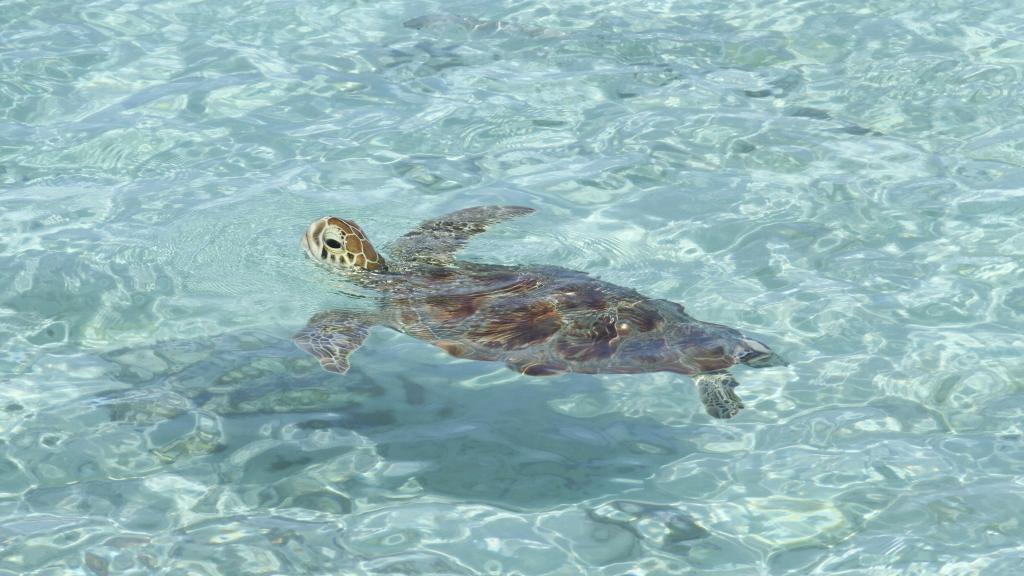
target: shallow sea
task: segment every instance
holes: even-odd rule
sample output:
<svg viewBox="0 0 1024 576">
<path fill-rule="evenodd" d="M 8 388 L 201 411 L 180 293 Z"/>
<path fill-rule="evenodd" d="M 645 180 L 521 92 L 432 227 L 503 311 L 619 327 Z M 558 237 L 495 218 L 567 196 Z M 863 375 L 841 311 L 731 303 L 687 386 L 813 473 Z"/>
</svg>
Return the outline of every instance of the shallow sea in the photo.
<svg viewBox="0 0 1024 576">
<path fill-rule="evenodd" d="M 0 2 L 0 574 L 633 574 L 1021 574 L 1024 568 L 1024 24 L 1018 2 L 804 1 L 224 2 Z M 663 373 L 526 378 L 494 364 L 453 359 L 423 341 L 375 330 L 344 377 L 326 373 L 289 338 L 315 311 L 366 302 L 365 295 L 307 260 L 297 242 L 307 223 L 325 213 L 355 219 L 380 247 L 424 219 L 469 205 L 526 204 L 538 212 L 481 234 L 463 252 L 467 259 L 505 264 L 559 264 L 684 304 L 697 318 L 732 325 L 768 343 L 792 362 L 785 368 L 735 370 L 748 409 L 730 422 L 707 417 L 688 379 Z"/>
</svg>

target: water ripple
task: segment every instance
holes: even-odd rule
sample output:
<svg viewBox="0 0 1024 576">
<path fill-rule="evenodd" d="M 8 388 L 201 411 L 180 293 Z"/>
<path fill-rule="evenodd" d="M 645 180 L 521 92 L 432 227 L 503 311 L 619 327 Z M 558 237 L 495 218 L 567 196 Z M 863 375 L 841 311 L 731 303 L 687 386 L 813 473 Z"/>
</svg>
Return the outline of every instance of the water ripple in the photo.
<svg viewBox="0 0 1024 576">
<path fill-rule="evenodd" d="M 97 1 L 4 4 L 0 19 L 0 336 L 0 572 L 377 573 L 841 573 L 888 572 L 1013 574 L 1019 571 L 1022 444 L 1021 268 L 1021 55 L 1018 7 L 1008 2 L 943 6 L 878 3 L 859 11 L 823 1 L 743 3 L 572 2 L 446 6 L 430 3 L 124 3 Z M 344 379 L 326 373 L 290 343 L 290 334 L 318 309 L 371 304 L 372 295 L 349 286 L 305 260 L 296 240 L 308 221 L 328 213 L 357 220 L 380 248 L 426 217 L 485 203 L 528 204 L 539 211 L 472 241 L 464 255 L 479 262 L 559 264 L 684 304 L 696 318 L 733 325 L 770 342 L 792 362 L 778 371 L 735 370 L 749 410 L 726 426 L 707 421 L 687 379 L 666 374 L 525 378 L 493 365 L 455 360 L 421 342 L 375 329 Z"/>
</svg>

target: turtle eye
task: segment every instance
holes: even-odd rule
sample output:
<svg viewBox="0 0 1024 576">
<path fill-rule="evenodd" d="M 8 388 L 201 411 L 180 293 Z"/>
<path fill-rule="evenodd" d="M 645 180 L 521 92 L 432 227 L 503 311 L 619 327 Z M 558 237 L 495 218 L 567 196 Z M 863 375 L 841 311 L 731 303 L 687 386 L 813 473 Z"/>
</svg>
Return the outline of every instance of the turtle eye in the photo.
<svg viewBox="0 0 1024 576">
<path fill-rule="evenodd" d="M 341 248 L 341 244 L 338 240 L 333 238 L 325 239 L 325 244 L 329 247 L 336 250 Z"/>
</svg>

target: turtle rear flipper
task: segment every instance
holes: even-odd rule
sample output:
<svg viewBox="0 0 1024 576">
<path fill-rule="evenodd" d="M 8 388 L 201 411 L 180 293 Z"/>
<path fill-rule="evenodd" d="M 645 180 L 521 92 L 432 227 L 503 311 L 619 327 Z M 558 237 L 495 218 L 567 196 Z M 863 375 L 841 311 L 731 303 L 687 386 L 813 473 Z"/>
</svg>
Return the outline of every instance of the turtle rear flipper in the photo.
<svg viewBox="0 0 1024 576">
<path fill-rule="evenodd" d="M 708 414 L 715 418 L 728 419 L 738 414 L 744 405 L 734 390 L 738 383 L 731 374 L 724 372 L 719 373 L 699 374 L 694 377 L 694 382 L 698 388 L 700 398 L 704 405 Z"/>
<path fill-rule="evenodd" d="M 520 206 L 478 206 L 457 211 L 438 218 L 425 221 L 415 228 L 398 239 L 390 247 L 389 253 L 398 260 L 417 261 L 446 265 L 453 261 L 455 252 L 464 246 L 472 236 L 485 231 L 489 226 L 517 216 L 533 213 L 534 209 Z"/>
<path fill-rule="evenodd" d="M 315 314 L 303 329 L 296 333 L 293 338 L 298 347 L 318 358 L 323 368 L 329 371 L 344 374 L 349 370 L 349 355 L 361 345 L 368 334 L 370 327 L 377 323 L 371 314 L 365 312 L 342 310 L 332 310 Z"/>
</svg>

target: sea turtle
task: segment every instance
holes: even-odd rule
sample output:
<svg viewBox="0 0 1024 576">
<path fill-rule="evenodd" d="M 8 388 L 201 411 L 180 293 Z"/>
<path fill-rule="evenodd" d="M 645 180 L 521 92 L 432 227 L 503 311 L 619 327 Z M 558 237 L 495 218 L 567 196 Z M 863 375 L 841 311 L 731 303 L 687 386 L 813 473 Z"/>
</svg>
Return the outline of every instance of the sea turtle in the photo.
<svg viewBox="0 0 1024 576">
<path fill-rule="evenodd" d="M 429 342 L 456 357 L 501 362 L 525 375 L 551 375 L 568 372 L 593 373 L 633 373 L 667 371 L 693 376 L 708 414 L 717 418 L 731 418 L 744 407 L 734 390 L 738 383 L 726 369 L 737 363 L 758 367 L 785 365 L 784 360 L 765 345 L 729 327 L 695 320 L 677 302 L 648 298 L 634 290 L 596 279 L 584 273 L 555 266 L 509 266 L 459 261 L 453 256 L 472 236 L 503 220 L 533 212 L 531 208 L 515 206 L 476 206 L 423 222 L 389 247 L 392 260 L 385 261 L 355 222 L 331 216 L 313 221 L 301 239 L 301 245 L 314 260 L 346 272 L 353 283 L 382 292 L 381 306 L 373 310 L 330 310 L 316 314 L 294 338 L 299 347 L 318 358 L 325 369 L 342 374 L 349 369 L 349 355 L 361 345 L 371 327 L 381 325 Z"/>
</svg>

